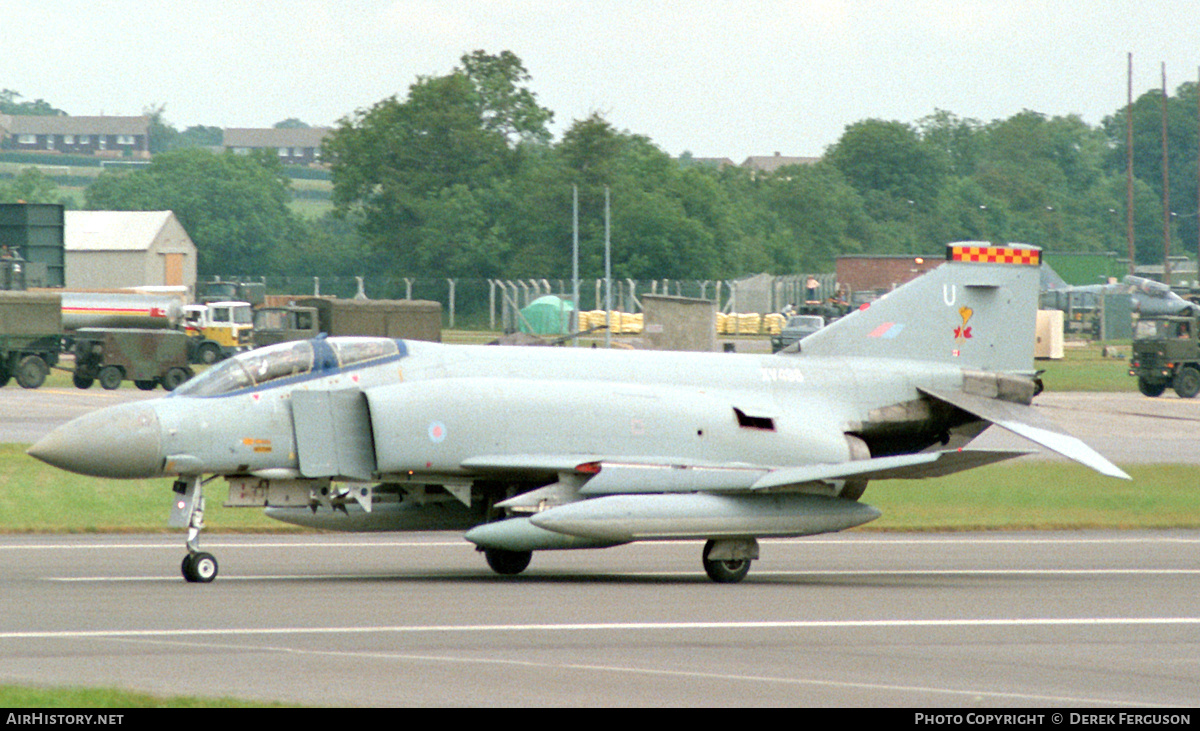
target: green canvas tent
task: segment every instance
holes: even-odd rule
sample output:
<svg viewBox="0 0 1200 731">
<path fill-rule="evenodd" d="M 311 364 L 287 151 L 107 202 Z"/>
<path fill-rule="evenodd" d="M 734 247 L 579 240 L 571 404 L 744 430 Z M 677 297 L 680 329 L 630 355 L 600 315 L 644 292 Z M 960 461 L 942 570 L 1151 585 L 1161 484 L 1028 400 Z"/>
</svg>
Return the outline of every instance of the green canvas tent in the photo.
<svg viewBox="0 0 1200 731">
<path fill-rule="evenodd" d="M 571 314 L 574 309 L 573 303 L 552 295 L 548 295 L 538 298 L 520 311 L 519 328 L 521 332 L 542 335 L 561 335 L 570 333 Z"/>
</svg>

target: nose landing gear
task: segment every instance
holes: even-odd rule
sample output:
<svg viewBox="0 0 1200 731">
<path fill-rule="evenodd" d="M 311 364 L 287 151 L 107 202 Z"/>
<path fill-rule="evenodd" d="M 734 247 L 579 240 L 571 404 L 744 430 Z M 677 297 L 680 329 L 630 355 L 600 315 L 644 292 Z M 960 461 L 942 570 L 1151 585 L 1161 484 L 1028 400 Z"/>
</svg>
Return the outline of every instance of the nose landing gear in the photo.
<svg viewBox="0 0 1200 731">
<path fill-rule="evenodd" d="M 196 475 L 177 480 L 172 487 L 176 495 L 169 521 L 170 527 L 185 527 L 189 530 L 186 543 L 188 552 L 181 563 L 181 571 L 185 580 L 190 583 L 208 583 L 214 580 L 218 573 L 218 562 L 212 554 L 200 551 L 198 542 L 200 531 L 204 528 L 203 517 L 205 502 L 201 478 Z"/>
</svg>

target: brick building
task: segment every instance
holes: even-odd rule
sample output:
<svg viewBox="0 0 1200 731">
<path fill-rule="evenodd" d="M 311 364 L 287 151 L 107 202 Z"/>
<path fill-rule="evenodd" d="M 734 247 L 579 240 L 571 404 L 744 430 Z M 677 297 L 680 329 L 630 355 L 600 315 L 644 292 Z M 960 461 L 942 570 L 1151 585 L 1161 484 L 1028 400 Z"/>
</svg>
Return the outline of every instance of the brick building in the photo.
<svg viewBox="0 0 1200 731">
<path fill-rule="evenodd" d="M 0 115 L 0 145 L 4 150 L 110 157 L 124 157 L 149 158 L 149 132 L 150 118 L 145 116 L 129 117 L 105 116 L 66 116 Z"/>
</svg>

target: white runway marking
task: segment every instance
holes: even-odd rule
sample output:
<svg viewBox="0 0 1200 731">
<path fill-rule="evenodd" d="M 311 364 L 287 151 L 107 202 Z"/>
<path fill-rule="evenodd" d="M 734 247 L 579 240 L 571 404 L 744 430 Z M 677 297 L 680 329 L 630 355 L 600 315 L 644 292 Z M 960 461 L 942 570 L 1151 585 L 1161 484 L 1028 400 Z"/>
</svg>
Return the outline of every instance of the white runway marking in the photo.
<svg viewBox="0 0 1200 731">
<path fill-rule="evenodd" d="M 936 576 L 968 577 L 973 576 L 1108 576 L 1133 575 L 1164 576 L 1178 575 L 1183 576 L 1200 575 L 1200 569 L 968 569 L 958 570 L 944 569 L 926 570 L 922 569 L 882 570 L 865 569 L 861 570 L 835 570 L 757 571 L 752 575 L 757 578 L 795 576 L 827 577 L 834 576 L 860 577 L 903 576 L 923 577 Z M 453 575 L 441 575 L 434 573 L 382 573 L 375 574 L 300 574 L 221 576 L 219 581 L 278 581 L 380 579 L 453 579 Z M 181 580 L 179 576 L 94 576 L 90 577 L 44 577 L 45 581 L 68 583 L 141 582 L 176 582 Z M 606 577 L 670 577 L 703 576 L 704 571 L 621 571 L 595 574 Z M 526 575 L 526 579 L 536 581 L 539 577 L 535 571 Z M 555 574 L 543 573 L 543 579 Z"/>
<path fill-rule="evenodd" d="M 72 630 L 0 632 L 0 639 L 92 639 L 300 635 L 479 633 L 517 632 L 522 633 L 632 631 L 761 630 L 862 629 L 1086 627 L 1200 626 L 1200 617 L 1106 617 L 1078 618 L 1001 618 L 847 620 L 799 620 L 728 622 L 642 622 L 618 623 L 427 625 L 316 627 L 216 628 L 120 630 Z"/>
</svg>

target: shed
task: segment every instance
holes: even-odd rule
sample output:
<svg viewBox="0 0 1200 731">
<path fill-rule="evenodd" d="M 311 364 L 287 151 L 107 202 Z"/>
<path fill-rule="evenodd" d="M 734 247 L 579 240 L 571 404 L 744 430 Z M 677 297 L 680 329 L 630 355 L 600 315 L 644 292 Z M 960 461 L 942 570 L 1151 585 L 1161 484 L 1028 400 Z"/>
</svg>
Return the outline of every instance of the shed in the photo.
<svg viewBox="0 0 1200 731">
<path fill-rule="evenodd" d="M 152 286 L 185 286 L 191 299 L 195 294 L 197 250 L 189 235 L 171 211 L 64 211 L 65 285 L 68 289 L 107 289 Z"/>
</svg>

